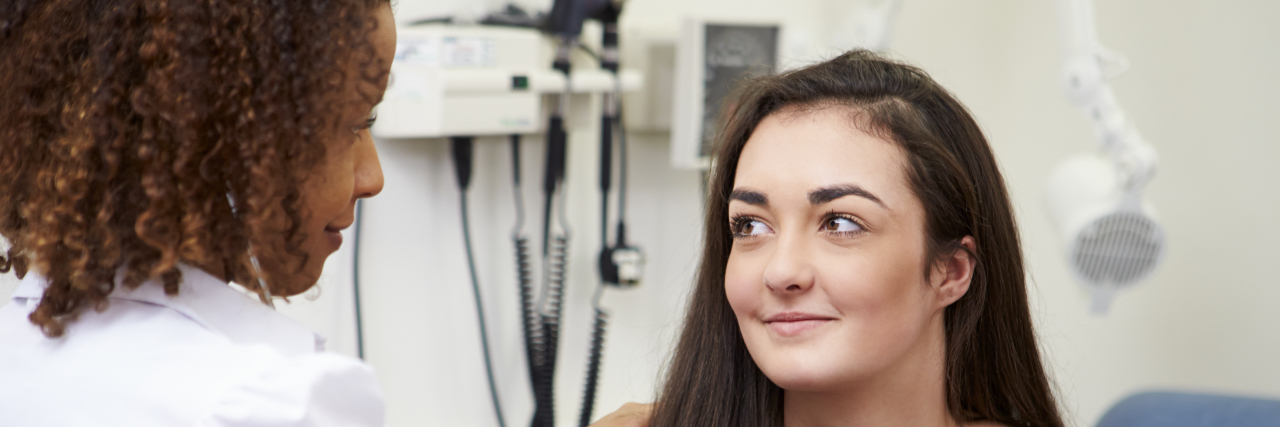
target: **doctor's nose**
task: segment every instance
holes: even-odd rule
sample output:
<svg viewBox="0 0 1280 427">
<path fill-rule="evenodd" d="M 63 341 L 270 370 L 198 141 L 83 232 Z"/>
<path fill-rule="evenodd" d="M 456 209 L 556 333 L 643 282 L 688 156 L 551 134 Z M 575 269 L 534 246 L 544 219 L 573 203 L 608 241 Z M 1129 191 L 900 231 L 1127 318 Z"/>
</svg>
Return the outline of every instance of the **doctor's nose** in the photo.
<svg viewBox="0 0 1280 427">
<path fill-rule="evenodd" d="M 376 147 L 368 130 L 363 130 L 365 134 L 361 137 L 355 150 L 354 174 L 355 184 L 353 195 L 354 199 L 369 198 L 377 195 L 382 191 L 384 184 L 384 179 Z"/>
</svg>

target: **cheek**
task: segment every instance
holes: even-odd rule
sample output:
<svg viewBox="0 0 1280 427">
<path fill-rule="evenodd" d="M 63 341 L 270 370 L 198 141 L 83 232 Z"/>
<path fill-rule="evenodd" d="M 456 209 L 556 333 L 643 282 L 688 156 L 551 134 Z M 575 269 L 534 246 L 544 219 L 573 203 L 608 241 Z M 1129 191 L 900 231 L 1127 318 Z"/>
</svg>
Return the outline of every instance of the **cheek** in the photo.
<svg viewBox="0 0 1280 427">
<path fill-rule="evenodd" d="M 335 173 L 329 177 L 329 182 L 325 189 L 322 191 L 323 195 L 319 208 L 323 210 L 328 216 L 335 216 L 340 213 L 349 203 L 351 199 L 352 189 L 352 180 L 350 174 Z"/>
<path fill-rule="evenodd" d="M 846 257 L 845 261 L 826 263 L 824 276 L 828 278 L 826 290 L 832 305 L 851 321 L 854 342 L 888 344 L 882 349 L 892 353 L 896 347 L 914 340 L 929 317 L 928 297 L 929 289 L 923 279 L 919 263 L 909 261 L 911 255 L 883 252 L 872 256 L 850 259 Z"/>
<path fill-rule="evenodd" d="M 303 198 L 312 216 L 308 222 L 312 224 L 326 224 L 342 213 L 350 203 L 352 196 L 354 179 L 352 169 L 345 159 L 339 158 L 321 164 L 313 174 Z"/>
<path fill-rule="evenodd" d="M 876 256 L 865 259 L 851 259 L 847 257 L 839 262 L 829 262 L 820 269 L 820 276 L 828 278 L 826 282 L 832 285 L 826 287 L 834 304 L 866 310 L 876 310 L 883 307 L 900 305 L 912 295 L 917 295 L 923 285 L 915 276 L 907 272 L 914 267 L 891 257 Z"/>
<path fill-rule="evenodd" d="M 724 283 L 726 296 L 735 313 L 740 317 L 753 315 L 761 305 L 762 299 L 761 290 L 763 286 L 761 282 L 763 277 L 763 264 L 751 262 L 742 255 L 731 252 L 727 263 Z"/>
</svg>

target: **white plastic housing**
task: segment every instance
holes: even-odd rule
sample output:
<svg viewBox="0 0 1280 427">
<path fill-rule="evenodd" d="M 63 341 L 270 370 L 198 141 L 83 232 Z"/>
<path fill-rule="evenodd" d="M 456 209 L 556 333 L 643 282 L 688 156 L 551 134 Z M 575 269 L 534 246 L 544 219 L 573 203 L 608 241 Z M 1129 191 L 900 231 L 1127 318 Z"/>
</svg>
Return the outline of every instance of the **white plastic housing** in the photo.
<svg viewBox="0 0 1280 427">
<path fill-rule="evenodd" d="M 522 134 L 537 133 L 543 125 L 542 94 L 569 90 L 575 93 L 636 90 L 641 86 L 642 76 L 634 70 L 622 69 L 616 79 L 611 73 L 597 69 L 574 69 L 568 82 L 562 73 L 550 68 L 551 62 L 547 41 L 537 30 L 488 26 L 440 25 L 425 25 L 398 29 L 397 51 L 391 69 L 391 78 L 384 98 L 378 109 L 378 119 L 371 131 L 378 138 L 420 138 Z"/>
<path fill-rule="evenodd" d="M 1163 257 L 1165 246 L 1165 234 L 1153 207 L 1143 200 L 1140 193 L 1123 191 L 1116 164 L 1107 157 L 1100 155 L 1083 155 L 1070 158 L 1059 165 L 1050 177 L 1048 199 L 1052 215 L 1067 247 L 1069 266 L 1073 274 L 1092 296 L 1092 310 L 1099 315 L 1107 312 L 1112 298 L 1117 291 L 1137 284 L 1156 268 Z"/>
<path fill-rule="evenodd" d="M 381 138 L 415 138 L 460 135 L 481 135 L 531 133 L 538 129 L 540 98 L 534 91 L 512 89 L 513 79 L 523 75 L 528 82 L 528 75 L 539 69 L 542 45 L 540 34 L 533 30 L 493 27 L 442 25 L 427 25 L 415 27 L 399 28 L 396 54 L 391 69 L 391 80 L 378 111 L 378 119 L 372 129 L 373 134 Z"/>
</svg>

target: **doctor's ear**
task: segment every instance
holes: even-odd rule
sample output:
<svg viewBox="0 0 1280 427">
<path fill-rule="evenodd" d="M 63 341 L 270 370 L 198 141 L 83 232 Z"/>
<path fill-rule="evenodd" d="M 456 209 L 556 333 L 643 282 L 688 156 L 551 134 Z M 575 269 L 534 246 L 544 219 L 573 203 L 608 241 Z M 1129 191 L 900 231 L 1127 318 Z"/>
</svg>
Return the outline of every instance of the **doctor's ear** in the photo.
<svg viewBox="0 0 1280 427">
<path fill-rule="evenodd" d="M 946 307 L 959 299 L 968 291 L 974 270 L 977 264 L 976 253 L 976 244 L 973 236 L 965 236 L 947 253 L 937 259 L 931 273 L 930 284 L 937 297 L 938 308 Z"/>
</svg>

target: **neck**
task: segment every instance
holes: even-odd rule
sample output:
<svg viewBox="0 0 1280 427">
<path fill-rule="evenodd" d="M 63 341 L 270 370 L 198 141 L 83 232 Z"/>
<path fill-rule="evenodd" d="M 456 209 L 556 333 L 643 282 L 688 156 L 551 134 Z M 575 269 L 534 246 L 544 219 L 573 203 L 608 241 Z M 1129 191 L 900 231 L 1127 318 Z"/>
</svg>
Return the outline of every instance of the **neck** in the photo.
<svg viewBox="0 0 1280 427">
<path fill-rule="evenodd" d="M 784 391 L 784 426 L 789 427 L 823 427 L 846 426 L 869 427 L 902 425 L 948 427 L 959 425 L 948 412 L 946 400 L 945 365 L 945 343 L 940 312 L 919 342 L 898 360 L 872 377 L 821 391 Z"/>
</svg>

